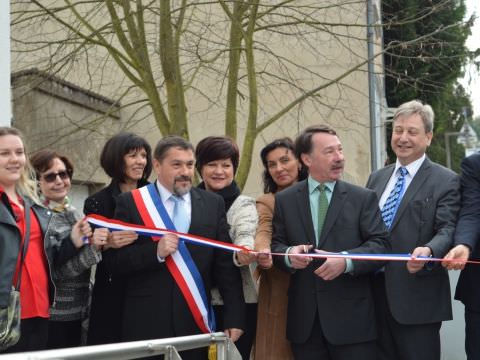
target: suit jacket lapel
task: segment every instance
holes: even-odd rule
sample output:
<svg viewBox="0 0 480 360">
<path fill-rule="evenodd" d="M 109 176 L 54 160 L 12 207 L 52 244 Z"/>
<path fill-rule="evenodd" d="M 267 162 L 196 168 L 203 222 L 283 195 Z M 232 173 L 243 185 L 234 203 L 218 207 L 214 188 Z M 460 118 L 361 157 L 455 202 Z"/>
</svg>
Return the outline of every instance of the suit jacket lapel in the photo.
<svg viewBox="0 0 480 360">
<path fill-rule="evenodd" d="M 308 188 L 308 182 L 305 180 L 302 185 L 302 186 L 298 188 L 296 196 L 296 203 L 301 219 L 303 223 L 303 227 L 307 236 L 307 241 L 315 247 L 316 245 L 316 239 L 313 225 L 311 212 L 310 207 Z"/>
<path fill-rule="evenodd" d="M 379 201 L 395 169 L 395 164 L 387 166 L 384 170 L 379 172 L 378 175 L 377 185 L 373 186 L 376 193 Z"/>
<path fill-rule="evenodd" d="M 196 188 L 192 188 L 190 193 L 191 195 L 191 221 L 189 229 L 189 233 L 192 229 L 195 229 L 200 223 L 201 214 L 205 214 L 204 209 L 203 211 L 204 206 L 204 202 L 203 202 L 202 198 Z"/>
<path fill-rule="evenodd" d="M 416 194 L 420 189 L 425 181 L 427 180 L 430 175 L 431 169 L 431 164 L 428 158 L 426 158 L 422 164 L 412 180 L 407 190 L 403 196 L 391 227 L 391 231 L 395 227 L 405 210 L 409 203 Z"/>
<path fill-rule="evenodd" d="M 324 224 L 319 242 L 318 248 L 322 248 L 323 245 L 327 237 L 328 232 L 330 231 L 344 205 L 345 201 L 347 197 L 347 190 L 343 182 L 339 180 L 336 183 L 331 199 L 326 216 Z"/>
<path fill-rule="evenodd" d="M 195 234 L 198 228 L 201 223 L 202 214 L 207 214 L 206 209 L 204 209 L 205 205 L 202 197 L 199 193 L 198 189 L 192 188 L 190 192 L 191 198 L 191 214 L 190 225 L 188 233 Z M 189 242 L 186 242 L 186 245 L 190 252 L 194 251 L 197 247 Z"/>
</svg>

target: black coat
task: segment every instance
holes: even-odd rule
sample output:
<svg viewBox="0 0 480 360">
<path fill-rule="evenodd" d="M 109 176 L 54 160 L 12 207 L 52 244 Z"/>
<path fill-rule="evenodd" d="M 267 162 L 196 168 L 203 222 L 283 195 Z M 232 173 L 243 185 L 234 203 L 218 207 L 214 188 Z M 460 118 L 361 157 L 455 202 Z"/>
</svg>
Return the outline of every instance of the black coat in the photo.
<svg viewBox="0 0 480 360">
<path fill-rule="evenodd" d="M 123 307 L 124 293 L 124 282 L 121 276 L 112 276 L 105 267 L 102 260 L 97 266 L 91 304 L 89 326 L 87 341 L 88 345 L 102 344 L 119 342 L 121 335 L 121 323 Z M 96 214 L 109 218 L 113 218 L 115 212 L 116 200 L 121 193 L 118 182 L 113 180 L 107 187 L 92 195 L 85 200 L 83 211 L 85 215 Z M 143 182 L 138 185 L 142 186 L 148 183 Z"/>
<path fill-rule="evenodd" d="M 472 249 L 471 260 L 480 260 L 480 248 L 479 244 L 480 236 L 480 152 L 465 158 L 462 162 L 461 188 L 462 190 L 462 205 L 454 237 L 455 245 L 462 244 L 468 245 Z M 480 277 L 480 265 L 474 264 L 467 264 L 465 268 L 460 275 L 456 290 L 455 299 L 462 301 L 467 308 L 472 311 L 480 312 L 480 289 L 478 285 Z"/>
<path fill-rule="evenodd" d="M 160 262 L 157 257 L 157 244 L 148 237 L 140 236 L 134 243 L 119 249 L 111 249 L 105 252 L 104 261 L 111 272 L 125 275 L 127 283 L 123 328 L 124 332 L 122 340 L 127 341 L 198 334 L 200 331 L 193 318 L 182 294 L 165 264 Z M 240 273 L 232 263 L 231 253 L 207 247 L 186 244 L 203 280 L 208 298 L 213 284 L 218 287 L 225 303 L 224 324 L 226 328 L 244 328 L 245 308 Z M 216 194 L 193 188 L 191 192 L 192 206 L 191 223 L 188 233 L 214 239 L 230 242 L 223 200 Z M 143 224 L 135 204 L 131 193 L 124 193 L 118 199 L 115 218 L 129 223 Z"/>
<path fill-rule="evenodd" d="M 337 181 L 331 199 L 319 241 L 317 246 L 311 214 L 307 179 L 276 194 L 273 222 L 272 253 L 285 253 L 290 246 L 310 244 L 319 249 L 334 252 L 347 251 L 351 253 L 385 253 L 389 251 L 389 241 L 388 234 L 380 215 L 377 198 L 374 192 L 342 181 Z M 367 342 L 376 339 L 375 315 L 370 274 L 377 270 L 382 265 L 373 261 L 353 261 L 353 274 L 342 274 L 333 280 L 327 282 L 313 273 L 320 265 L 314 261 L 305 269 L 295 270 L 286 265 L 284 257 L 275 256 L 274 260 L 276 265 L 292 273 L 288 293 L 287 338 L 294 343 L 303 343 L 310 337 L 315 318 L 318 316 L 324 336 L 330 344 L 341 345 Z"/>
</svg>

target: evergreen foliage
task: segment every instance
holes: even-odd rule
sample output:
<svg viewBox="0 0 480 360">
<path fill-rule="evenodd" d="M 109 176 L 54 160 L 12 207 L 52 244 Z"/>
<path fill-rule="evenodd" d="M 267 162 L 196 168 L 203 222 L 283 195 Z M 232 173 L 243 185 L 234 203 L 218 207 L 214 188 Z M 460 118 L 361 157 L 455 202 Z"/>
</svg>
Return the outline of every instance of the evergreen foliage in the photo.
<svg viewBox="0 0 480 360">
<path fill-rule="evenodd" d="M 463 123 L 464 107 L 471 108 L 469 97 L 464 88 L 456 80 L 462 76 L 465 64 L 475 56 L 466 48 L 465 43 L 473 23 L 473 18 L 465 22 L 466 7 L 463 0 L 387 0 L 383 2 L 384 42 L 385 48 L 392 44 L 404 42 L 405 46 L 395 47 L 385 53 L 386 91 L 388 107 L 396 107 L 415 98 L 431 105 L 435 113 L 434 137 L 427 155 L 434 161 L 445 164 L 446 160 L 445 145 L 445 133 L 458 131 Z M 464 154 L 463 146 L 457 144 L 455 136 L 450 136 L 453 169 L 458 171 L 460 161 Z M 394 155 L 389 147 L 389 158 L 394 159 Z M 425 40 L 412 41 L 421 38 Z"/>
</svg>

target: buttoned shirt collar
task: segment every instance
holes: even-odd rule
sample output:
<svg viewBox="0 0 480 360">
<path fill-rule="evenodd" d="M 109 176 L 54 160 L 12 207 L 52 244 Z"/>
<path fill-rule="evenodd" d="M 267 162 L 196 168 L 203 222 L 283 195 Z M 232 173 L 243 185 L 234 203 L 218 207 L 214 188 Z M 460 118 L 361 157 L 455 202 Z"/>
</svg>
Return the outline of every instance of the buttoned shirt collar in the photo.
<svg viewBox="0 0 480 360">
<path fill-rule="evenodd" d="M 308 181 L 308 186 L 309 194 L 312 194 L 317 188 L 321 183 L 314 179 L 309 175 L 308 178 L 307 183 Z M 331 195 L 332 194 L 336 184 L 336 181 L 332 181 L 334 182 L 325 182 L 321 184 L 324 184 L 328 189 Z"/>
<path fill-rule="evenodd" d="M 174 203 L 172 199 L 169 198 L 173 195 L 173 194 L 157 180 L 156 182 L 156 186 L 159 192 L 162 202 L 166 209 L 170 217 L 174 216 L 173 215 Z M 187 193 L 181 196 L 180 197 L 184 199 L 186 203 L 188 212 L 190 215 L 191 209 L 191 196 L 190 192 L 187 192 Z"/>
<path fill-rule="evenodd" d="M 420 158 L 416 160 L 405 166 L 401 165 L 401 164 L 397 158 L 396 162 L 395 169 L 393 174 L 395 175 L 398 173 L 398 169 L 402 166 L 406 168 L 410 177 L 413 178 L 423 163 L 426 157 L 425 153 Z"/>
</svg>

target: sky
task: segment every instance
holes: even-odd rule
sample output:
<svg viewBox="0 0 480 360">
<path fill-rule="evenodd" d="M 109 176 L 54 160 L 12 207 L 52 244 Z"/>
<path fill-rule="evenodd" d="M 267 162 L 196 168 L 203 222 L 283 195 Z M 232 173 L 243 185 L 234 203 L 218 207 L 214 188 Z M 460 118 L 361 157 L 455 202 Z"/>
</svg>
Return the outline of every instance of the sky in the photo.
<svg viewBox="0 0 480 360">
<path fill-rule="evenodd" d="M 464 78 L 460 81 L 467 89 L 470 94 L 471 101 L 473 106 L 474 117 L 480 116 L 480 73 L 472 67 L 466 69 Z M 472 50 L 480 47 L 480 2 L 477 0 L 466 0 L 467 8 L 467 17 L 473 13 L 476 13 L 477 18 L 473 27 L 471 36 L 467 40 L 467 46 Z"/>
</svg>

